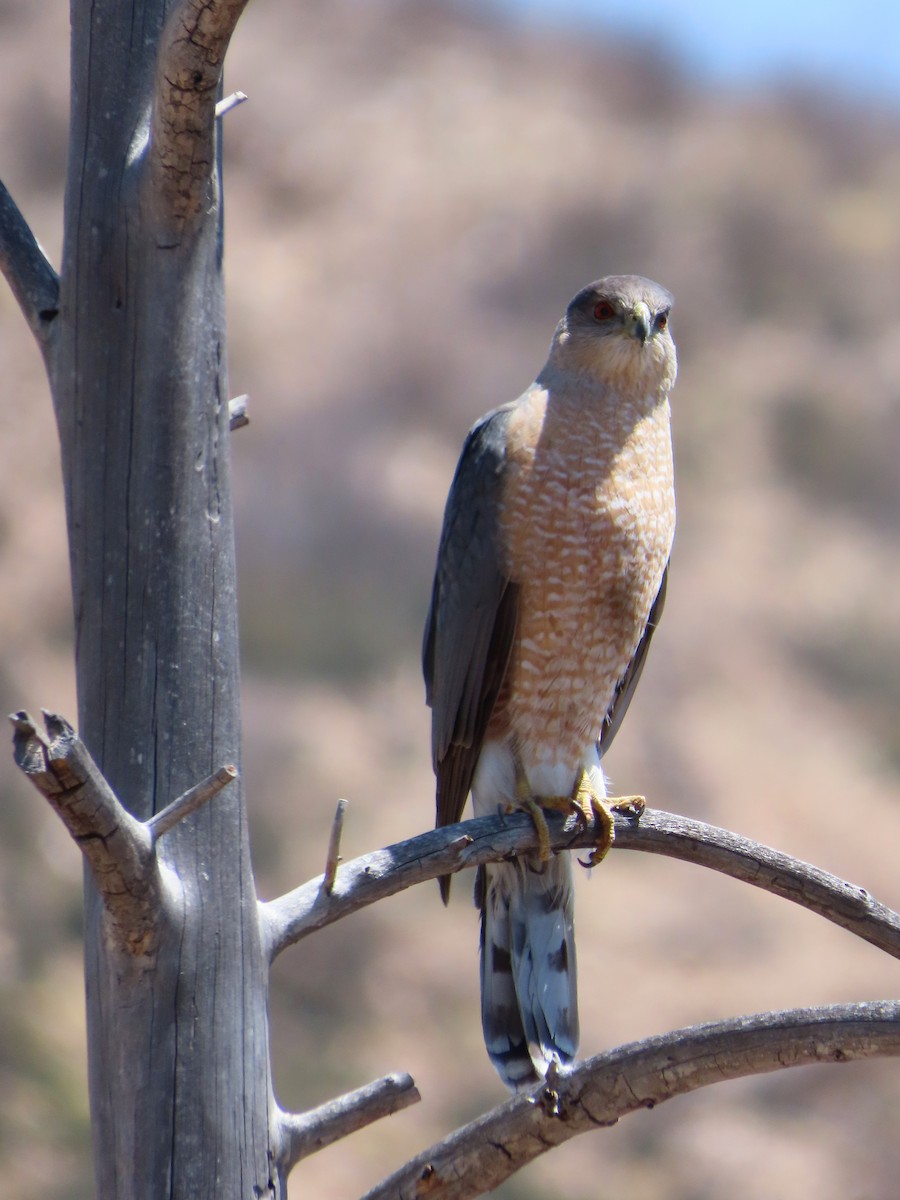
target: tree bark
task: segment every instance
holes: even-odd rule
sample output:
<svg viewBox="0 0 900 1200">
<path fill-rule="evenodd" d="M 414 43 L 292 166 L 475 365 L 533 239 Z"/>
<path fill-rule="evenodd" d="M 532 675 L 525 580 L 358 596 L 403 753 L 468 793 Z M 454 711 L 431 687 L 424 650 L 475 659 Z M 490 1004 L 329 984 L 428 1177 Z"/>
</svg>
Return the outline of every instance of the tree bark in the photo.
<svg viewBox="0 0 900 1200">
<path fill-rule="evenodd" d="M 900 1005 L 888 1001 L 760 1014 L 689 1028 L 620 1047 L 585 1061 L 530 1092 L 519 1095 L 460 1129 L 413 1159 L 365 1195 L 362 1200 L 469 1200 L 493 1190 L 527 1163 L 577 1135 L 613 1126 L 621 1117 L 712 1084 L 793 1067 L 900 1055 Z"/>
<path fill-rule="evenodd" d="M 72 0 L 72 111 L 58 330 L 49 370 L 61 442 L 71 561 L 80 734 L 113 790 L 130 812 L 144 821 L 223 764 L 240 764 L 238 656 L 219 195 L 213 114 L 224 46 L 242 5 L 165 4 L 164 0 Z M 86 974 L 91 1110 L 99 1197 L 240 1197 L 284 1194 L 274 1161 L 266 1006 L 267 968 L 261 951 L 240 779 L 162 838 L 156 852 L 177 899 L 160 907 L 152 950 L 134 954 L 111 934 L 108 915 L 90 875 L 86 875 Z M 177 78 L 167 67 L 172 43 L 180 55 Z M 187 162 L 168 151 L 188 147 Z"/>
</svg>

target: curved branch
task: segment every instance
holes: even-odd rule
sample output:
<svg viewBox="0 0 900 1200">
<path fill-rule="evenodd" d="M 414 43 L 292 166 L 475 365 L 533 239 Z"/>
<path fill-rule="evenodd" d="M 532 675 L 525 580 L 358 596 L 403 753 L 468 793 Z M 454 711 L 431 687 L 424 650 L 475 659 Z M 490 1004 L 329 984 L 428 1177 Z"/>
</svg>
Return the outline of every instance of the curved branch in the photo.
<svg viewBox="0 0 900 1200">
<path fill-rule="evenodd" d="M 598 1055 L 529 1094 L 520 1095 L 472 1122 L 414 1159 L 364 1196 L 369 1200 L 465 1200 L 488 1192 L 536 1157 L 576 1135 L 614 1124 L 620 1117 L 714 1083 L 797 1066 L 900 1055 L 900 1004 L 886 1001 L 762 1014 L 681 1030 Z"/>
<path fill-rule="evenodd" d="M 275 900 L 259 905 L 264 941 L 272 960 L 289 945 L 354 911 L 425 880 L 487 862 L 503 860 L 537 847 L 535 827 L 526 813 L 481 818 L 435 830 L 353 860 L 339 867 L 330 893 L 323 889 L 321 876 Z M 616 812 L 614 849 L 638 850 L 664 855 L 710 868 L 800 904 L 891 954 L 900 958 L 900 915 L 872 898 L 866 890 L 773 849 L 714 826 L 661 811 L 646 809 L 639 821 Z M 593 844 L 593 831 L 577 827 L 576 821 L 548 812 L 547 821 L 553 850 L 587 848 Z"/>
<path fill-rule="evenodd" d="M 622 849 L 640 850 L 670 857 L 712 869 L 791 901 L 816 913 L 895 957 L 900 957 L 900 914 L 877 900 L 864 888 L 782 852 L 718 827 L 660 811 L 647 810 L 638 824 L 626 821 L 616 823 L 617 846 Z"/>
<path fill-rule="evenodd" d="M 59 278 L 41 248 L 23 215 L 5 186 L 0 181 L 0 269 L 5 277 L 33 334 L 36 338 L 46 359 L 49 345 L 59 308 Z"/>
<path fill-rule="evenodd" d="M 161 38 L 151 122 L 150 159 L 151 204 L 158 229 L 164 240 L 178 242 L 186 229 L 209 208 L 214 177 L 215 157 L 214 149 L 216 102 L 227 46 L 248 0 L 181 0 L 170 14 Z"/>
</svg>

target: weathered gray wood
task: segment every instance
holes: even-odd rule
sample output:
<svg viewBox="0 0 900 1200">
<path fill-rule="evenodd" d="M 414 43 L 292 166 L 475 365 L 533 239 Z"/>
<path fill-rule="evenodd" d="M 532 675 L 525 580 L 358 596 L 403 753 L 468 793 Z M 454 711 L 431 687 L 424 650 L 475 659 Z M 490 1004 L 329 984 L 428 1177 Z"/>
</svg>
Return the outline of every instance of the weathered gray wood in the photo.
<svg viewBox="0 0 900 1200">
<path fill-rule="evenodd" d="M 15 762 L 50 803 L 80 848 L 96 888 L 105 903 L 105 938 L 126 955 L 146 957 L 153 954 L 169 893 L 158 871 L 149 830 L 122 806 L 70 725 L 59 716 L 46 714 L 46 737 L 27 712 L 13 714 Z"/>
<path fill-rule="evenodd" d="M 452 1133 L 447 1139 L 420 1154 L 364 1196 L 366 1200 L 470 1200 L 495 1188 L 526 1164 L 574 1136 L 616 1124 L 619 1118 L 715 1083 L 805 1065 L 849 1062 L 868 1058 L 900 1055 L 900 1003 L 882 1001 L 767 1013 L 693 1027 L 623 1046 L 585 1061 L 530 1093 L 521 1094 Z"/>
<path fill-rule="evenodd" d="M 240 764 L 237 638 L 219 199 L 215 163 L 214 108 L 226 41 L 244 3 L 168 3 L 163 0 L 72 0 L 72 107 L 59 325 L 51 376 L 62 449 L 75 619 L 80 734 L 119 800 L 143 821 L 226 763 Z M 181 898 L 161 918 L 153 954 L 129 957 L 104 937 L 103 906 L 90 877 L 86 882 L 86 962 L 91 1103 L 98 1197 L 123 1199 L 279 1196 L 284 1188 L 274 1165 L 266 1010 L 267 972 L 259 941 L 242 787 L 239 779 L 158 841 L 157 854 Z"/>
<path fill-rule="evenodd" d="M 57 274 L 45 256 L 28 225 L 5 185 L 0 182 L 0 269 L 10 286 L 47 362 L 59 304 L 59 282 Z"/>
<path fill-rule="evenodd" d="M 437 829 L 349 861 L 335 871 L 327 888 L 328 875 L 318 877 L 276 899 L 259 904 L 267 954 L 273 959 L 290 945 L 350 913 L 411 886 L 468 867 L 519 855 L 538 846 L 537 832 L 529 814 L 517 813 L 484 817 Z M 633 849 L 663 855 L 710 868 L 797 903 L 896 957 L 900 957 L 900 914 L 875 899 L 861 887 L 762 844 L 720 828 L 659 810 L 645 808 L 639 822 L 616 811 L 614 851 Z M 572 817 L 549 812 L 545 815 L 553 850 L 591 848 L 596 833 Z"/>
<path fill-rule="evenodd" d="M 15 761 L 25 775 L 52 806 L 83 853 L 86 865 L 104 906 L 103 939 L 108 948 L 134 958 L 154 960 L 161 932 L 169 927 L 183 900 L 179 881 L 160 867 L 156 846 L 158 839 L 210 800 L 236 778 L 236 769 L 227 765 L 182 795 L 146 822 L 139 821 L 120 803 L 84 744 L 66 720 L 57 714 L 45 713 L 46 736 L 27 712 L 13 713 Z"/>
<path fill-rule="evenodd" d="M 284 1159 L 289 1166 L 383 1117 L 391 1115 L 419 1101 L 421 1097 L 411 1077 L 405 1073 L 386 1076 L 303 1114 L 281 1113 L 281 1125 L 284 1144 Z"/>
</svg>

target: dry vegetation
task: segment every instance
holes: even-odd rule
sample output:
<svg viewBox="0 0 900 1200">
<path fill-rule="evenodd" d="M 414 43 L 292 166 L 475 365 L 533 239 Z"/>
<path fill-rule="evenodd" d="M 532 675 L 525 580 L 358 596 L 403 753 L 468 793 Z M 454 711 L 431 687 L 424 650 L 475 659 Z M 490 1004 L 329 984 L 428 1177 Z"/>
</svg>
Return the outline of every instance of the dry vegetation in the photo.
<svg viewBox="0 0 900 1200">
<path fill-rule="evenodd" d="M 266 896 L 320 871 L 335 798 L 351 799 L 344 854 L 356 854 L 428 827 L 432 808 L 428 729 L 416 657 L 443 500 L 463 433 L 473 418 L 530 382 L 566 299 L 586 280 L 609 271 L 641 271 L 672 288 L 682 368 L 674 403 L 680 520 L 666 619 L 609 767 L 620 790 L 645 792 L 653 804 L 731 827 L 847 877 L 897 907 L 895 851 L 900 835 L 900 522 L 900 337 L 900 117 L 797 91 L 740 96 L 694 90 L 659 56 L 489 24 L 457 6 L 398 0 L 256 0 L 233 45 L 227 82 L 253 101 L 227 118 L 226 184 L 233 391 L 250 391 L 252 424 L 234 444 L 245 661 L 245 753 L 259 885 Z M 320 935 L 278 963 L 273 1000 L 276 1078 L 286 1104 L 308 1106 L 393 1068 L 412 1071 L 425 1102 L 305 1164 L 297 1193 L 349 1199 L 457 1122 L 503 1098 L 479 1041 L 475 919 L 464 884 L 445 913 L 433 887 L 399 897 Z M 580 888 L 578 917 L 585 1053 L 680 1025 L 745 1011 L 897 994 L 895 962 L 774 898 L 680 865 L 620 852 Z M 498 1195 L 646 1200 L 887 1199 L 896 1193 L 900 1083 L 893 1063 L 798 1071 L 708 1090 L 574 1143 L 537 1163 Z M 0 1196 L 89 1197 L 79 930 L 80 865 L 62 830 L 0 755 Z M 0 698 L 6 709 L 45 704 L 74 714 L 62 505 L 51 411 L 37 353 L 6 288 L 0 290 L 0 363 L 5 436 L 0 446 Z M 3 0 L 0 4 L 2 174 L 57 262 L 65 147 L 66 6 Z"/>
</svg>

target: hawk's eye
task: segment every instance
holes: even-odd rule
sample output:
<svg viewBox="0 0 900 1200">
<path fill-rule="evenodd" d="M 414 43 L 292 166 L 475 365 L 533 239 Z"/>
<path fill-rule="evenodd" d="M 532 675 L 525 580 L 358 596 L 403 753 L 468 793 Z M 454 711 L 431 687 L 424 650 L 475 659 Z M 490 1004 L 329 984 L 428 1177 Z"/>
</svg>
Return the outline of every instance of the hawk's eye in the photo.
<svg viewBox="0 0 900 1200">
<path fill-rule="evenodd" d="M 668 312 L 663 312 L 658 315 L 656 322 L 656 327 L 660 330 L 667 328 L 668 318 Z"/>
<path fill-rule="evenodd" d="M 616 313 L 615 309 L 612 303 L 607 300 L 601 300 L 595 306 L 593 312 L 594 319 L 598 321 L 607 321 L 615 317 Z"/>
</svg>

